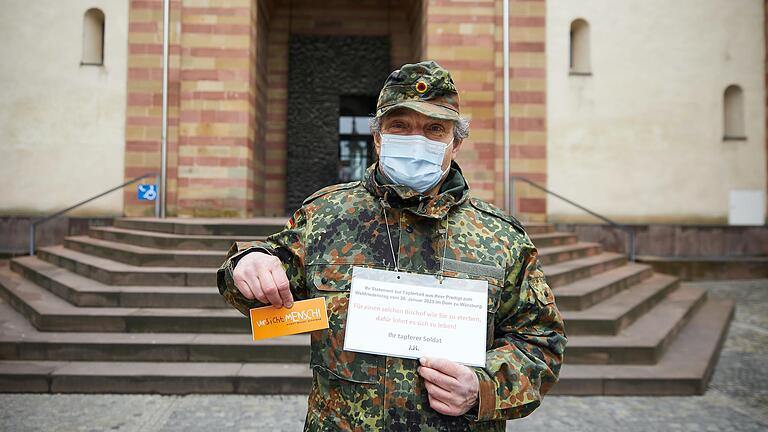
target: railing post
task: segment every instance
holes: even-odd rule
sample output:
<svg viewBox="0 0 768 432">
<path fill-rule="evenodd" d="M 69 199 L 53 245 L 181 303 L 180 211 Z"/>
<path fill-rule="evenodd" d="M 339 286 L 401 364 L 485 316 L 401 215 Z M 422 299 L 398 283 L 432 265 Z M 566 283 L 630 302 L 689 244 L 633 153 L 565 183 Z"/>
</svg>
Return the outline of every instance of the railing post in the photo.
<svg viewBox="0 0 768 432">
<path fill-rule="evenodd" d="M 30 220 L 29 242 L 29 255 L 32 256 L 34 255 L 35 247 L 35 233 L 36 225 L 34 221 Z"/>
<path fill-rule="evenodd" d="M 510 200 L 510 215 L 515 217 L 516 213 L 516 208 L 515 185 L 515 178 L 514 176 L 510 178 L 509 188 Z"/>
<path fill-rule="evenodd" d="M 160 218 L 161 213 L 160 206 L 160 177 L 158 176 L 155 183 L 157 188 L 157 194 L 155 198 L 155 203 L 154 210 L 155 218 Z"/>
<path fill-rule="evenodd" d="M 636 240 L 636 234 L 634 229 L 630 227 L 629 235 L 630 233 L 629 250 L 629 261 L 631 262 L 635 262 Z"/>
</svg>

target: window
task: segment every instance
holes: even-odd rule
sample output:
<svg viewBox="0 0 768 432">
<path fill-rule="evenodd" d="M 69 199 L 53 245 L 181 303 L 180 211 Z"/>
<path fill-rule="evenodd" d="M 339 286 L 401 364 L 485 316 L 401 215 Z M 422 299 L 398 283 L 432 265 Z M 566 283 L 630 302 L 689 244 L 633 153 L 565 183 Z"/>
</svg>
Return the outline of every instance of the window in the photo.
<svg viewBox="0 0 768 432">
<path fill-rule="evenodd" d="M 105 17 L 103 12 L 99 9 L 93 8 L 85 12 L 83 23 L 83 48 L 81 65 L 103 65 L 104 47 L 104 39 Z"/>
<path fill-rule="evenodd" d="M 724 95 L 724 140 L 745 140 L 744 110 L 743 91 L 738 85 L 731 85 L 726 88 Z"/>
<path fill-rule="evenodd" d="M 591 75 L 590 56 L 590 32 L 589 25 L 584 19 L 578 19 L 571 22 L 570 33 L 569 60 L 570 72 L 573 75 Z"/>
<path fill-rule="evenodd" d="M 373 139 L 369 127 L 369 115 L 375 111 L 376 97 L 362 96 L 341 96 L 340 101 L 339 134 L 339 158 L 338 181 L 343 182 L 363 180 L 366 168 L 373 162 L 374 152 Z"/>
</svg>

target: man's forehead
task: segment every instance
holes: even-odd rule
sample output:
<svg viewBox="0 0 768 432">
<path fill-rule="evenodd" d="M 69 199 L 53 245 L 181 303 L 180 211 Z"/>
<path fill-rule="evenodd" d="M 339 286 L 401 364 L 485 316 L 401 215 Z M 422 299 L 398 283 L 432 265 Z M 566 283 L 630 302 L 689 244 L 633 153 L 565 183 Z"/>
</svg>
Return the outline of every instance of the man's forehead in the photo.
<svg viewBox="0 0 768 432">
<path fill-rule="evenodd" d="M 397 119 L 409 119 L 416 120 L 422 123 L 433 122 L 443 124 L 452 124 L 452 121 L 448 120 L 431 117 L 423 114 L 416 111 L 405 108 L 400 108 L 388 113 L 384 116 L 384 122 L 391 121 Z"/>
</svg>

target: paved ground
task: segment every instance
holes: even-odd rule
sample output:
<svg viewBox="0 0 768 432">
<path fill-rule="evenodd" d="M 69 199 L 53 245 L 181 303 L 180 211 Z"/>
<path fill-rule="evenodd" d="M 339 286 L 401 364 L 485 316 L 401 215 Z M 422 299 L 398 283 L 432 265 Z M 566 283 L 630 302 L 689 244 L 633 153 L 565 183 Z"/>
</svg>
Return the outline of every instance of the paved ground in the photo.
<svg viewBox="0 0 768 432">
<path fill-rule="evenodd" d="M 731 282 L 725 281 L 701 283 L 714 295 L 737 299 L 737 312 L 708 392 L 701 397 L 548 397 L 540 408 L 527 418 L 508 423 L 508 430 L 540 432 L 544 430 L 573 431 L 735 431 L 768 431 L 768 285 L 768 280 Z M 226 430 L 249 431 L 301 431 L 306 407 L 306 396 L 238 396 L 72 395 L 0 394 L 0 431 L 221 431 Z"/>
</svg>

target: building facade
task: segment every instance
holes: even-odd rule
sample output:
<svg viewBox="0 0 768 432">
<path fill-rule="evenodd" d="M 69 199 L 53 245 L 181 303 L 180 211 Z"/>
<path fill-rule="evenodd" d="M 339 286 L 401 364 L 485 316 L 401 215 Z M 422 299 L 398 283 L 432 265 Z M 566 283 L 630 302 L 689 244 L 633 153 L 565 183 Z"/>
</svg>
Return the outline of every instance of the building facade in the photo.
<svg viewBox="0 0 768 432">
<path fill-rule="evenodd" d="M 502 1 L 488 0 L 328 0 L 171 0 L 167 214 L 174 216 L 219 217 L 283 216 L 293 211 L 307 194 L 327 184 L 354 179 L 373 158 L 366 117 L 372 113 L 376 95 L 388 73 L 404 63 L 433 58 L 451 71 L 460 92 L 462 111 L 471 121 L 471 133 L 458 157 L 475 195 L 502 206 L 504 199 Z M 760 196 L 763 221 L 767 188 L 765 0 L 687 0 L 679 2 L 632 0 L 605 9 L 598 0 L 510 0 L 511 174 L 530 179 L 609 217 L 626 222 L 692 223 L 728 221 L 731 191 L 755 192 Z M 47 214 L 135 177 L 160 169 L 162 0 L 59 2 L 51 0 L 29 4 L 17 0 L 2 3 L 4 59 L 17 58 L 1 72 L 5 97 L 0 113 L 5 183 L 16 186 L 3 194 L 3 214 Z M 584 213 L 517 181 L 514 200 L 518 217 L 531 221 L 581 221 Z M 152 216 L 155 206 L 139 199 L 133 186 L 79 209 L 83 215 Z"/>
<path fill-rule="evenodd" d="M 106 0 L 40 1 L 8 0 L 0 3 L 0 32 L 3 63 L 0 73 L 0 144 L 0 162 L 0 216 L 34 216 L 53 213 L 123 182 L 125 167 L 125 139 L 129 6 L 127 2 Z M 101 198 L 79 212 L 89 216 L 109 216 L 122 214 L 124 198 L 115 193 Z"/>
<path fill-rule="evenodd" d="M 728 220 L 730 197 L 734 191 L 750 191 L 766 196 L 766 138 L 764 2 L 743 0 L 621 1 L 606 8 L 601 0 L 549 0 L 547 9 L 548 131 L 548 185 L 554 190 L 599 213 L 621 221 L 643 223 L 724 223 Z M 551 196 L 546 204 L 550 221 L 595 221 L 590 215 Z"/>
<path fill-rule="evenodd" d="M 364 137 L 350 141 L 341 139 L 343 118 L 363 117 L 373 112 L 376 94 L 390 71 L 405 63 L 431 57 L 450 70 L 461 92 L 462 111 L 472 122 L 472 137 L 462 151 L 461 163 L 468 174 L 475 193 L 488 200 L 501 201 L 501 66 L 500 40 L 501 2 L 491 1 L 335 1 L 182 1 L 173 3 L 172 26 L 168 213 L 183 216 L 219 216 L 286 215 L 296 208 L 305 196 L 323 186 L 349 178 L 340 174 L 345 151 L 370 156 L 370 148 L 351 149 L 345 142 L 365 143 Z M 545 182 L 545 2 L 512 1 L 513 38 L 514 150 L 519 153 L 517 172 Z M 160 1 L 131 1 L 128 79 L 128 114 L 126 124 L 126 178 L 158 167 L 159 99 Z M 520 197 L 520 210 L 543 219 L 544 197 L 530 192 Z M 125 214 L 146 216 L 152 210 L 125 191 Z M 365 132 L 364 122 L 355 122 L 355 133 Z"/>
</svg>

